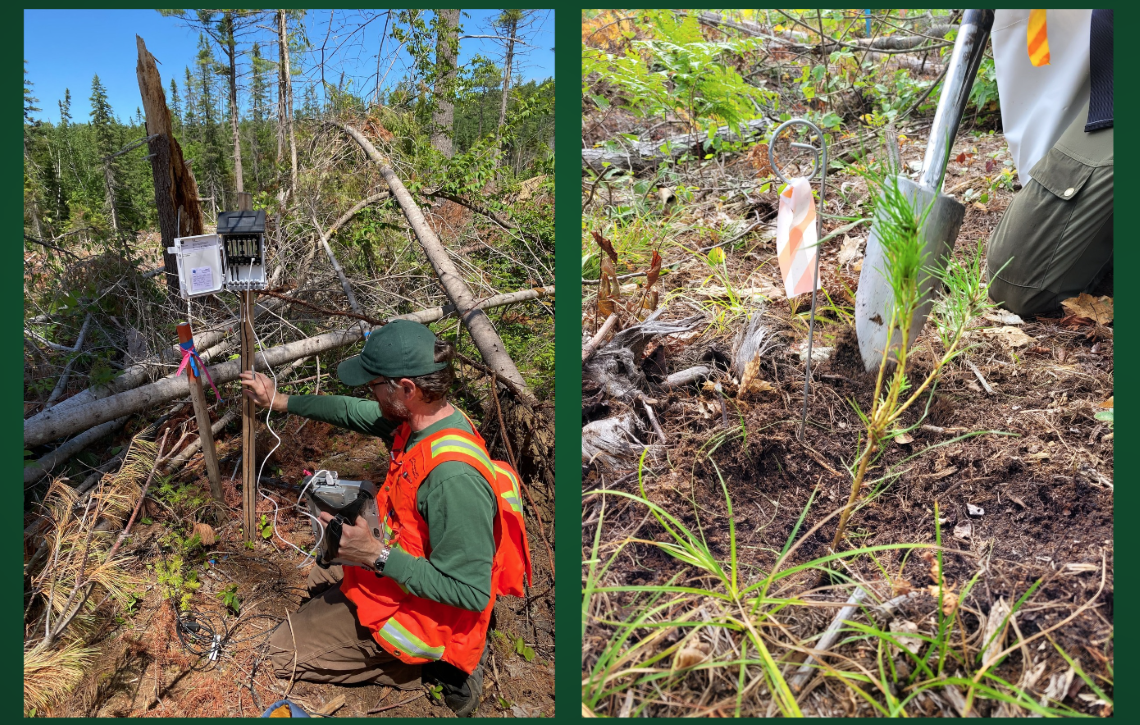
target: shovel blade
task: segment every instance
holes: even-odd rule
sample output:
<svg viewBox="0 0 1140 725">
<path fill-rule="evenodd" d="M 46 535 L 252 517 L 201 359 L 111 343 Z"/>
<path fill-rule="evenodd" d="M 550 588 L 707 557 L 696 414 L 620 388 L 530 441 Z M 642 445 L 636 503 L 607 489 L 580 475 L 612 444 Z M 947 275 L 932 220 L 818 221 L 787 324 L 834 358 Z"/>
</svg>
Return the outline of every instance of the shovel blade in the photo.
<svg viewBox="0 0 1140 725">
<path fill-rule="evenodd" d="M 881 364 L 887 343 L 893 300 L 893 291 L 884 274 L 887 262 L 877 233 L 877 220 L 870 231 L 856 296 L 856 329 L 861 356 L 867 371 L 877 369 Z M 933 204 L 921 232 L 924 245 L 924 267 L 948 262 L 965 213 L 964 206 L 954 199 L 899 176 L 898 181 L 899 189 L 905 194 L 918 214 Z M 941 283 L 932 277 L 921 283 L 922 301 L 912 317 L 911 332 L 912 340 L 916 338 L 925 323 L 933 303 L 933 298 Z M 901 337 L 897 327 L 890 336 L 892 352 L 898 347 Z"/>
</svg>

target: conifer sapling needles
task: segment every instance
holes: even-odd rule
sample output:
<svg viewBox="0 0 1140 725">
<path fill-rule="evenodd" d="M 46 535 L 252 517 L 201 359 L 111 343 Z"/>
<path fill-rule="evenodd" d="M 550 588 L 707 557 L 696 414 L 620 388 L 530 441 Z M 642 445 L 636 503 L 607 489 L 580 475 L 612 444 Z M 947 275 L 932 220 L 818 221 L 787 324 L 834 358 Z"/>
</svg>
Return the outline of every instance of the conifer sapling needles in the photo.
<svg viewBox="0 0 1140 725">
<path fill-rule="evenodd" d="M 900 418 L 934 383 L 945 365 L 969 348 L 963 346 L 963 336 L 970 322 L 995 305 L 988 300 L 988 286 L 983 273 L 983 240 L 979 240 L 975 250 L 962 261 L 950 261 L 943 267 L 936 259 L 933 265 L 926 264 L 922 230 L 931 207 L 917 211 L 898 183 L 896 176 L 870 180 L 878 189 L 876 227 L 883 250 L 886 268 L 881 272 L 891 286 L 893 295 L 887 340 L 877 376 L 871 409 L 865 413 L 852 398 L 851 403 L 863 422 L 865 433 L 860 439 L 857 458 L 850 468 L 853 479 L 849 498 L 842 512 L 831 548 L 837 551 L 868 471 L 882 454 L 884 442 L 914 429 L 919 423 L 900 427 Z M 932 315 L 943 350 L 935 365 L 914 389 L 906 374 L 911 345 L 921 330 L 911 330 L 915 312 L 923 302 L 922 287 L 932 276 L 939 281 L 943 290 Z"/>
</svg>

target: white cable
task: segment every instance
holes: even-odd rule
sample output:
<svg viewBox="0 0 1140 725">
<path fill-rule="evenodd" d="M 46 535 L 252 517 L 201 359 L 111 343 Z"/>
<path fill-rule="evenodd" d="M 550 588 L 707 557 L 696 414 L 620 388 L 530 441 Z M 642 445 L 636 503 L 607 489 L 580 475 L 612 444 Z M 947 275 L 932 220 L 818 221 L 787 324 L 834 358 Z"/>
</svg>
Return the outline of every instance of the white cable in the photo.
<svg viewBox="0 0 1140 725">
<path fill-rule="evenodd" d="M 272 366 L 267 363 L 265 364 L 273 378 L 274 386 L 266 416 L 266 424 L 267 428 L 277 441 L 275 445 L 263 460 L 253 483 L 258 494 L 270 501 L 274 506 L 274 533 L 277 538 L 306 557 L 298 566 L 298 568 L 305 566 L 310 558 L 315 558 L 314 554 L 303 550 L 281 536 L 278 527 L 278 519 L 279 507 L 276 501 L 260 490 L 259 482 L 266 463 L 275 451 L 280 447 L 282 440 L 271 427 L 270 419 L 276 395 L 278 382 Z M 321 532 L 313 551 L 318 551 L 325 534 L 325 525 L 316 517 L 300 506 L 300 502 L 306 491 L 320 473 L 329 473 L 326 469 L 314 473 L 298 497 L 298 502 L 294 507 L 317 524 Z M 264 347 L 252 324 L 249 324 L 257 345 L 264 355 Z"/>
</svg>

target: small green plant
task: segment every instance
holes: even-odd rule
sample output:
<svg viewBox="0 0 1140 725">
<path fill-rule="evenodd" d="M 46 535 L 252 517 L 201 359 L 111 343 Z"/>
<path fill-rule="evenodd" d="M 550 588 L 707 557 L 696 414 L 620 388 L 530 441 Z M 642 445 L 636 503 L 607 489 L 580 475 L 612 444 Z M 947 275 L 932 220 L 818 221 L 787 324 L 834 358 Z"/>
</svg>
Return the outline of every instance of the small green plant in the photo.
<svg viewBox="0 0 1140 725">
<path fill-rule="evenodd" d="M 442 683 L 438 683 L 428 688 L 428 695 L 433 701 L 440 702 L 443 698 L 443 687 Z"/>
<path fill-rule="evenodd" d="M 869 469 L 883 453 L 884 442 L 907 433 L 919 425 L 905 426 L 900 424 L 901 417 L 934 385 L 943 366 L 969 349 L 962 344 L 968 324 L 994 305 L 989 300 L 983 265 L 984 241 L 980 239 L 973 254 L 964 261 L 950 263 L 944 267 L 928 266 L 923 254 L 922 228 L 930 209 L 915 210 L 894 176 L 884 180 L 871 178 L 880 193 L 877 208 L 879 237 L 885 256 L 884 277 L 890 285 L 893 295 L 887 340 L 878 373 L 870 411 L 864 412 L 854 400 L 850 401 L 865 427 L 856 458 L 849 468 L 852 478 L 851 494 L 841 514 L 831 548 L 837 551 Z M 919 331 L 911 329 L 914 313 L 923 302 L 922 288 L 932 275 L 942 283 L 945 290 L 936 307 L 936 327 L 942 346 L 942 355 L 913 391 L 908 375 L 907 362 L 913 340 Z M 893 362 L 894 368 L 888 380 L 888 371 Z"/>
<path fill-rule="evenodd" d="M 527 645 L 521 636 L 514 639 L 514 648 L 515 652 L 524 658 L 528 662 L 532 662 L 535 658 L 535 654 L 534 649 Z"/>
<path fill-rule="evenodd" d="M 497 696 L 497 701 L 498 707 L 503 710 L 509 710 L 513 704 L 512 702 L 501 696 Z"/>
<path fill-rule="evenodd" d="M 239 613 L 241 601 L 237 593 L 238 587 L 236 583 L 225 586 L 222 590 L 217 593 L 217 598 L 221 599 L 224 606 L 231 610 L 235 615 Z"/>
<path fill-rule="evenodd" d="M 201 585 L 197 578 L 197 572 L 192 569 L 187 571 L 181 554 L 176 554 L 169 560 L 158 560 L 154 566 L 159 586 L 162 590 L 164 598 L 175 601 L 182 612 L 187 610 L 193 594 Z"/>
<path fill-rule="evenodd" d="M 274 529 L 273 524 L 267 517 L 265 514 L 262 514 L 259 521 L 258 528 L 260 534 L 263 539 L 268 539 L 272 538 Z"/>
<path fill-rule="evenodd" d="M 1114 408 L 1109 408 L 1109 409 L 1097 412 L 1094 417 L 1098 420 L 1105 422 L 1111 430 L 1114 424 Z"/>
</svg>

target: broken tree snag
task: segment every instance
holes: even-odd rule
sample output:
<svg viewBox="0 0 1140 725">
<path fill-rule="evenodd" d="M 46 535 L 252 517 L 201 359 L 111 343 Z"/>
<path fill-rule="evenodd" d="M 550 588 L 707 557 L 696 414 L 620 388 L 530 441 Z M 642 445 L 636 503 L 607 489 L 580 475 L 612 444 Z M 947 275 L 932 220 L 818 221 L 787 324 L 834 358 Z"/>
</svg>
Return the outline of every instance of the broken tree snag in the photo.
<svg viewBox="0 0 1140 725">
<path fill-rule="evenodd" d="M 176 296 L 180 295 L 175 256 L 165 251 L 173 246 L 175 237 L 202 234 L 204 229 L 198 197 L 198 188 L 190 167 L 185 163 L 181 148 L 173 134 L 171 116 L 154 57 L 149 53 L 142 38 L 136 35 L 138 54 L 137 74 L 146 120 L 147 135 L 153 138 L 147 144 L 150 153 L 167 286 L 170 294 Z M 176 228 L 179 224 L 179 209 L 181 209 L 181 228 Z"/>
<path fill-rule="evenodd" d="M 486 314 L 478 306 L 478 300 L 464 281 L 445 249 L 400 179 L 396 176 L 387 159 L 357 130 L 345 124 L 329 122 L 343 130 L 359 144 L 371 160 L 376 163 L 392 194 L 397 200 L 447 295 L 456 308 L 485 362 L 498 373 L 512 381 L 523 394 L 524 402 L 534 406 L 537 400 L 526 384 Z"/>
<path fill-rule="evenodd" d="M 581 150 L 583 169 L 591 169 L 598 174 L 611 167 L 633 172 L 638 172 L 657 167 L 660 163 L 673 161 L 685 154 L 701 150 L 708 137 L 706 132 L 672 136 L 658 141 L 621 141 L 628 149 L 624 151 L 611 151 L 599 148 Z M 715 136 L 723 141 L 739 142 L 760 139 L 773 124 L 768 118 L 760 118 L 741 124 L 741 135 L 736 134 L 726 125 L 716 129 Z"/>
</svg>

